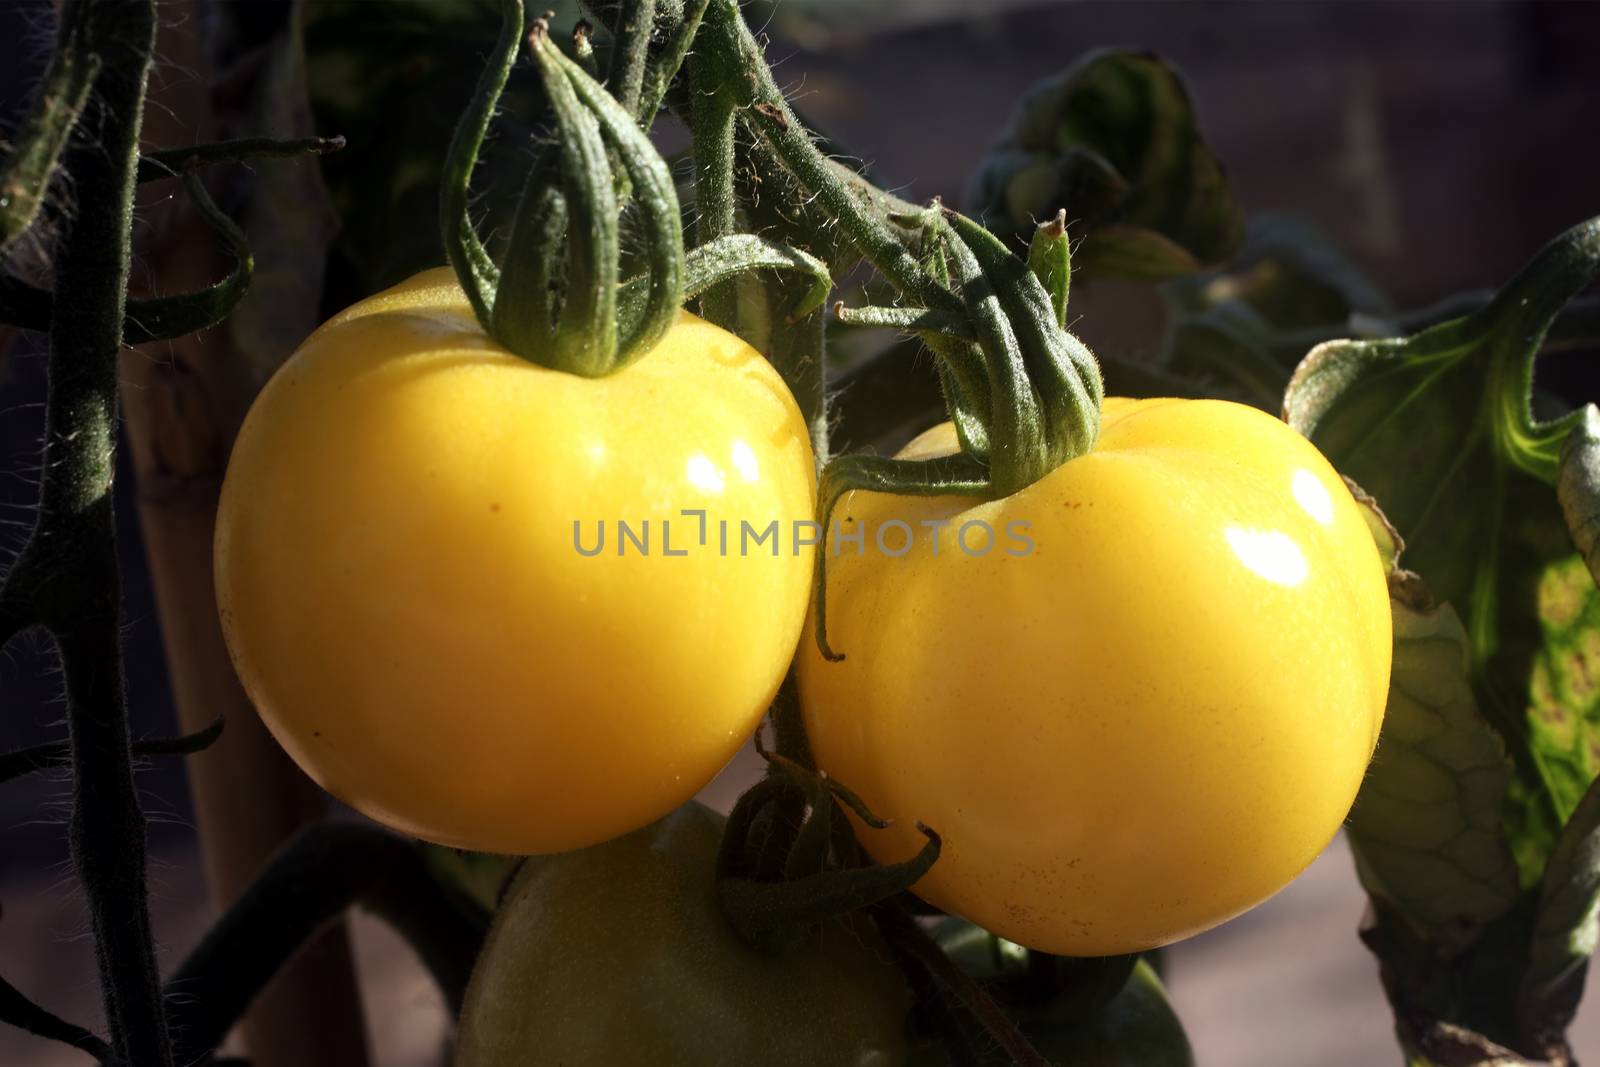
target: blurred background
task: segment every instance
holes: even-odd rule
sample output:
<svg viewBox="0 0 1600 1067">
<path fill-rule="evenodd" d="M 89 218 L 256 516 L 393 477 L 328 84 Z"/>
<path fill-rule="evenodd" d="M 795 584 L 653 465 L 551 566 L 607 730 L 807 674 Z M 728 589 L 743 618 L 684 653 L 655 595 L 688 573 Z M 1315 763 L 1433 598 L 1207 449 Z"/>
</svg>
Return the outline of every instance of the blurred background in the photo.
<svg viewBox="0 0 1600 1067">
<path fill-rule="evenodd" d="M 1026 89 L 1095 47 L 1127 44 L 1159 52 L 1185 75 L 1205 135 L 1246 214 L 1287 213 L 1316 226 L 1400 310 L 1503 282 L 1548 238 L 1600 209 L 1600 3 L 1136 3 L 915 0 L 790 0 L 760 8 L 779 76 L 811 122 L 870 164 L 876 180 L 914 201 L 938 195 L 964 206 L 973 172 Z M 1365 901 L 1340 840 L 1302 878 L 1268 905 L 1168 953 L 1168 984 L 1204 1067 L 1309 1066 L 1399 1062 L 1375 965 L 1356 937 Z M 32 997 L 80 1022 L 96 1018 L 100 1006 L 85 916 L 65 865 L 65 781 L 37 774 L 0 787 L 0 973 Z M 168 964 L 182 957 L 215 914 L 184 762 L 163 760 L 139 778 L 151 828 L 154 921 Z M 373 1063 L 406 1067 L 440 1063 L 446 1026 L 444 1005 L 404 946 L 380 924 L 357 917 L 352 927 Z M 175 698 L 139 512 L 172 486 L 139 480 L 127 449 L 118 494 L 126 594 L 127 668 L 135 737 L 176 733 Z M 160 82 L 165 144 L 198 139 L 183 102 L 225 99 L 230 86 L 210 79 L 207 28 L 219 17 L 234 29 L 226 47 L 248 56 L 250 26 L 280 27 L 285 4 L 165 4 Z M 44 366 L 35 338 L 0 336 L 0 549 L 20 544 L 34 499 Z M 1096 351 L 1150 358 L 1163 345 L 1165 305 L 1150 284 L 1100 280 L 1072 291 L 1075 328 Z M 52 740 L 61 734 L 59 678 L 41 643 L 18 641 L 0 657 L 0 749 Z M 52 39 L 49 4 L 0 0 L 0 129 L 25 101 Z M 390 269 L 336 243 L 321 311 L 333 310 Z M 1542 361 L 1540 383 L 1571 397 L 1599 397 L 1589 351 Z M 0 1064 L 28 1067 L 74 1063 L 82 1058 L 0 1028 Z M 330 90 L 314 120 L 320 132 L 352 134 L 344 168 L 388 166 L 378 149 L 335 122 L 340 101 Z M 476 68 L 411 74 L 450 114 L 460 108 Z M 174 289 L 160 250 L 172 224 L 154 202 L 140 232 L 152 251 L 137 273 Z M 1591 996 L 1572 1035 L 1577 1053 L 1600 1058 L 1600 996 Z M 147 370 L 186 366 L 174 352 L 148 350 L 129 356 L 132 404 Z M 754 770 L 742 757 L 710 790 L 726 805 Z M 345 208 L 309 201 L 298 222 L 319 225 Z M 381 207 L 400 226 L 412 205 L 399 188 Z M 348 5 L 308 2 L 304 14 L 314 31 L 319 13 Z M 413 117 L 398 99 L 388 117 L 402 132 Z M 228 757 L 212 751 L 189 760 L 191 772 Z M 310 324 L 292 316 L 275 327 L 287 335 Z M 314 84 L 319 54 L 314 32 L 307 35 Z M 251 731 L 233 715 L 229 735 Z M 375 223 L 351 216 L 345 230 Z"/>
</svg>

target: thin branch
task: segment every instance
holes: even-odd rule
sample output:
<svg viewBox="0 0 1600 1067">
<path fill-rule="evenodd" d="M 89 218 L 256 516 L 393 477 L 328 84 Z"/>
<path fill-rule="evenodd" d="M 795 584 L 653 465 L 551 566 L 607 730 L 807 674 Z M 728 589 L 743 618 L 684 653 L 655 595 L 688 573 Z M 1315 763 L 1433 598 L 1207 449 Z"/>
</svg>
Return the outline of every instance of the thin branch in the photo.
<svg viewBox="0 0 1600 1067">
<path fill-rule="evenodd" d="M 216 923 L 165 986 L 179 1061 L 188 1062 L 215 1047 L 281 966 L 313 934 L 352 904 L 359 903 L 382 917 L 409 941 L 442 990 L 453 1012 L 458 1012 L 484 931 L 452 902 L 429 872 L 415 845 L 391 834 L 362 824 L 328 822 L 309 828 L 290 842 Z"/>
<path fill-rule="evenodd" d="M 885 939 L 917 962 L 941 985 L 950 991 L 961 1005 L 971 1012 L 983 1029 L 1006 1053 L 1017 1067 L 1051 1067 L 1050 1062 L 1033 1046 L 999 1005 L 978 982 L 959 968 L 914 920 L 892 905 L 873 909 L 873 914 Z"/>
<path fill-rule="evenodd" d="M 29 773 L 49 768 L 71 765 L 70 742 L 62 741 L 41 744 L 0 754 L 0 784 Z M 190 734 L 138 741 L 132 744 L 133 756 L 141 758 L 187 755 L 201 751 L 209 747 L 222 735 L 224 719 L 219 715 L 208 727 Z"/>
<path fill-rule="evenodd" d="M 263 137 L 245 138 L 153 151 L 141 156 L 136 179 L 141 183 L 186 174 L 200 167 L 263 158 L 289 158 L 308 154 L 323 155 L 343 149 L 347 141 L 343 136 L 278 139 Z"/>
<path fill-rule="evenodd" d="M 112 1052 L 108 1043 L 87 1029 L 62 1019 L 28 998 L 8 982 L 0 977 L 0 1022 L 19 1028 L 32 1035 L 68 1045 L 102 1061 L 110 1060 Z"/>
<path fill-rule="evenodd" d="M 119 354 L 131 256 L 132 203 L 144 95 L 156 25 L 153 0 L 107 3 L 72 0 L 62 14 L 66 25 L 84 19 L 85 41 L 102 64 L 96 86 L 104 117 L 94 143 L 74 150 L 67 163 L 76 185 L 78 207 L 58 255 L 55 313 L 51 317 L 43 472 L 35 528 L 6 579 L 13 608 L 44 624 L 56 639 L 66 683 L 67 715 L 74 771 L 69 837 L 72 858 L 89 906 L 107 1020 L 116 1059 L 140 1067 L 171 1067 L 172 1057 L 159 991 L 145 880 L 146 823 L 134 789 L 121 657 L 121 595 L 110 484 L 115 469 Z"/>
</svg>

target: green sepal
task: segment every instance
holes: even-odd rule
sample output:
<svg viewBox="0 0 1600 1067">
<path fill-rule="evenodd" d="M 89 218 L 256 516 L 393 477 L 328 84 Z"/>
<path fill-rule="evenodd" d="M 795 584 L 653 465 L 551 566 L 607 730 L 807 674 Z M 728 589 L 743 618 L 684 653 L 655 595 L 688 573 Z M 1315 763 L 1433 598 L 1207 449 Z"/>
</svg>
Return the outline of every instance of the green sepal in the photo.
<svg viewBox="0 0 1600 1067">
<path fill-rule="evenodd" d="M 468 108 L 457 122 L 445 156 L 439 188 L 439 229 L 446 256 L 480 323 L 489 327 L 494 289 L 500 273 L 480 241 L 469 213 L 469 191 L 472 174 L 519 51 L 523 26 L 523 0 L 500 0 L 501 26 L 497 42 L 479 77 Z"/>
<path fill-rule="evenodd" d="M 977 336 L 987 372 L 989 406 L 984 423 L 989 438 L 1006 446 L 989 456 L 994 466 L 988 474 L 995 495 L 1003 496 L 1027 486 L 1058 465 L 1052 453 L 1046 399 L 1029 376 L 1029 367 L 1012 321 L 1002 303 L 1002 283 L 989 277 L 963 236 L 952 229 L 947 249 L 967 312 Z"/>
<path fill-rule="evenodd" d="M 820 925 L 904 893 L 932 867 L 940 852 L 940 839 L 933 830 L 918 824 L 927 841 L 917 854 L 905 861 L 888 865 L 840 866 L 828 862 L 854 860 L 857 853 L 844 820 L 833 808 L 840 803 L 858 813 L 869 828 L 887 825 L 870 813 L 856 796 L 826 776 L 785 758 L 767 754 L 773 771 L 741 796 L 730 815 L 718 853 L 717 897 L 725 917 L 748 943 L 776 955 L 802 944 Z"/>
<path fill-rule="evenodd" d="M 539 328 L 524 337 L 503 329 L 515 319 L 497 316 L 492 323 L 496 340 L 527 360 L 587 377 L 603 376 L 615 365 L 619 351 L 617 303 L 620 251 L 619 225 L 621 209 L 598 117 L 581 102 L 565 63 L 570 63 L 551 40 L 542 21 L 535 21 L 529 47 L 539 65 L 545 89 L 556 118 L 561 184 L 567 215 L 567 283 L 552 336 L 547 340 Z M 508 263 L 526 256 L 541 260 L 551 251 L 543 242 L 543 219 L 523 213 L 517 219 L 507 250 Z M 493 299 L 514 301 L 525 298 L 503 277 Z M 570 65 L 580 79 L 590 80 L 575 63 Z M 529 194 L 525 192 L 523 207 L 531 207 Z"/>
<path fill-rule="evenodd" d="M 948 222 L 957 240 L 971 250 L 1011 327 L 1030 384 L 1040 406 L 1045 440 L 1027 477 L 1016 481 L 1015 489 L 1026 485 L 1071 459 L 1091 451 L 1098 438 L 1100 408 L 1105 391 L 1097 361 L 1085 345 L 1060 324 L 1064 303 L 1059 309 L 1036 273 L 1006 248 L 1001 240 L 966 217 L 947 211 Z M 999 457 L 990 457 L 998 492 L 1012 492 L 1012 484 L 994 467 Z M 1026 447 L 1030 443 L 1018 440 L 1012 448 Z"/>
<path fill-rule="evenodd" d="M 1066 315 L 1070 290 L 1071 264 L 1070 243 L 1067 233 L 1066 211 L 1062 209 L 1054 218 L 1039 223 L 1030 241 L 1027 263 L 1030 269 L 1049 295 L 1055 311 L 1057 325 L 1065 330 L 1067 322 Z"/>
<path fill-rule="evenodd" d="M 620 306 L 618 352 L 612 369 L 622 366 L 653 348 L 674 321 L 683 299 L 684 252 L 678 200 L 671 172 L 631 113 L 603 88 L 551 45 L 548 49 L 564 68 L 579 99 L 597 118 L 602 135 L 614 153 L 631 190 L 631 207 L 638 221 L 638 233 L 648 267 L 649 284 L 645 301 L 638 307 Z"/>
</svg>

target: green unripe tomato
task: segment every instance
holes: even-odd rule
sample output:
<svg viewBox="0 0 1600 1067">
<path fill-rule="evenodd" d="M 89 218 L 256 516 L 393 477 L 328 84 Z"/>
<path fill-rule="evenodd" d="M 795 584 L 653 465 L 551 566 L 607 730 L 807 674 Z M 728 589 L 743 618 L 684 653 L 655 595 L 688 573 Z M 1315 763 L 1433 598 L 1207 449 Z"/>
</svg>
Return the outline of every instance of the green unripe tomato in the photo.
<svg viewBox="0 0 1600 1067">
<path fill-rule="evenodd" d="M 527 1067 L 536 1063 L 574 1067 L 704 1067 L 715 1064 L 765 1067 L 897 1067 L 904 1063 L 909 991 L 874 931 L 868 925 L 832 925 L 796 951 L 776 958 L 747 947 L 724 919 L 715 900 L 714 871 L 723 818 L 693 802 L 651 826 L 603 845 L 561 855 L 530 859 L 512 884 L 489 934 L 464 1001 L 455 1067 Z"/>
</svg>

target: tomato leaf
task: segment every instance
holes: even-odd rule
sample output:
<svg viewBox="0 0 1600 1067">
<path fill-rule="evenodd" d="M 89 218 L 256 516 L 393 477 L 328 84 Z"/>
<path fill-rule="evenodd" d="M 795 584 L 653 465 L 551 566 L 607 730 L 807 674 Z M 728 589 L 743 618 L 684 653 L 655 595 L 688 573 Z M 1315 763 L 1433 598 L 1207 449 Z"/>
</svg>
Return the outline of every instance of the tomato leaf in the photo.
<svg viewBox="0 0 1600 1067">
<path fill-rule="evenodd" d="M 1410 547 L 1407 560 L 1442 603 L 1452 605 L 1465 627 L 1477 704 L 1507 743 L 1516 765 L 1506 817 L 1524 888 L 1537 883 L 1560 830 L 1600 765 L 1600 674 L 1600 598 L 1575 549 L 1555 493 L 1562 445 L 1586 420 L 1581 411 L 1550 422 L 1535 420 L 1530 405 L 1534 357 L 1555 315 L 1600 272 L 1600 218 L 1577 226 L 1546 246 L 1522 272 L 1482 309 L 1401 339 L 1324 342 L 1309 353 L 1294 374 L 1284 401 L 1285 418 L 1317 444 L 1339 469 L 1371 492 Z"/>
<path fill-rule="evenodd" d="M 1242 240 L 1242 217 L 1220 165 L 1199 133 L 1196 114 L 1186 88 L 1173 68 L 1154 54 L 1124 50 L 1095 52 L 1060 75 L 1037 85 L 1022 98 L 1006 129 L 975 175 L 969 197 L 977 215 L 997 232 L 1010 232 L 1026 243 L 1035 224 L 1065 207 L 1071 219 L 1070 232 L 1082 242 L 1073 252 L 1074 267 L 1097 276 L 1154 279 L 1189 273 L 1230 256 Z"/>
<path fill-rule="evenodd" d="M 1361 875 L 1374 899 L 1373 920 L 1362 936 L 1380 959 L 1402 1044 L 1421 1063 L 1571 1061 L 1564 1036 L 1595 938 L 1595 905 L 1600 889 L 1597 801 L 1590 786 L 1600 765 L 1600 595 L 1578 549 L 1594 554 L 1599 416 L 1592 407 L 1549 421 L 1536 420 L 1531 405 L 1534 360 L 1558 311 L 1600 273 L 1599 218 L 1574 228 L 1547 245 L 1517 277 L 1477 311 L 1398 339 L 1323 342 L 1301 361 L 1284 400 L 1285 417 L 1373 496 L 1407 546 L 1405 562 L 1421 576 L 1396 585 L 1393 683 L 1383 739 L 1350 825 Z M 1439 598 L 1436 609 L 1417 599 L 1421 582 Z"/>
<path fill-rule="evenodd" d="M 1372 896 L 1385 900 L 1432 943 L 1455 948 L 1476 937 L 1484 925 L 1508 912 L 1517 901 L 1517 870 L 1502 827 L 1501 808 L 1510 771 L 1503 743 L 1480 715 L 1471 689 L 1467 637 L 1451 607 L 1419 604 L 1414 585 L 1393 600 L 1395 643 L 1388 704 L 1378 750 L 1346 827 L 1362 884 Z"/>
</svg>

